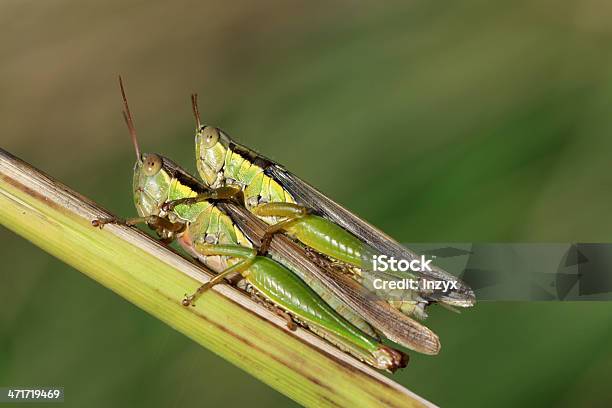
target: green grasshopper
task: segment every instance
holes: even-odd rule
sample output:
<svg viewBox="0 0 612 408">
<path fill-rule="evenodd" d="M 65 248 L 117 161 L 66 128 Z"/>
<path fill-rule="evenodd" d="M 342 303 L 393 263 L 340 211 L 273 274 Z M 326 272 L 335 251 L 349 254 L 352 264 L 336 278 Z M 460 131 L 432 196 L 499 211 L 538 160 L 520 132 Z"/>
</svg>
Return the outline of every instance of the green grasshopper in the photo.
<svg viewBox="0 0 612 408">
<path fill-rule="evenodd" d="M 269 224 L 262 245 L 263 252 L 271 236 L 276 232 L 283 231 L 303 244 L 330 258 L 348 266 L 354 277 L 363 282 L 363 270 L 367 271 L 371 282 L 377 277 L 387 280 L 410 278 L 417 280 L 435 280 L 455 283 L 456 287 L 450 291 L 432 290 L 415 293 L 405 291 L 402 299 L 389 299 L 390 303 L 408 315 L 425 318 L 424 307 L 430 302 L 439 302 L 447 306 L 469 307 L 475 303 L 474 293 L 466 284 L 444 271 L 434 266 L 431 271 L 419 272 L 380 272 L 373 269 L 370 262 L 374 255 L 383 254 L 399 259 L 415 260 L 418 256 L 385 234 L 350 212 L 276 163 L 256 152 L 238 144 L 220 129 L 201 124 L 197 103 L 197 95 L 192 95 L 192 105 L 197 127 L 195 138 L 197 169 L 205 185 L 213 189 L 230 187 L 242 195 L 246 208 Z M 198 197 L 167 202 L 164 208 L 171 209 L 178 204 L 192 204 L 198 202 Z"/>
<path fill-rule="evenodd" d="M 274 237 L 270 242 L 270 255 L 285 262 L 259 255 L 251 242 L 226 212 L 233 211 L 250 230 L 262 222 L 240 206 L 229 202 L 214 203 L 212 199 L 224 199 L 230 194 L 222 189 L 209 190 L 168 159 L 156 154 L 142 154 L 137 141 L 135 129 L 122 85 L 121 89 L 124 100 L 124 116 L 130 132 L 137 156 L 133 182 L 134 201 L 139 217 L 121 221 L 114 219 L 92 221 L 94 225 L 101 227 L 108 223 L 120 223 L 131 225 L 146 223 L 166 242 L 176 239 L 183 248 L 219 274 L 200 287 L 194 294 L 183 299 L 184 306 L 192 305 L 197 297 L 225 278 L 239 277 L 241 286 L 287 319 L 289 327 L 294 319 L 345 351 L 377 368 L 392 371 L 405 365 L 406 358 L 404 354 L 380 343 L 379 337 L 361 315 L 367 316 L 375 328 L 393 340 L 410 348 L 428 354 L 436 354 L 440 348 L 437 336 L 427 328 L 399 313 L 378 303 L 368 302 L 365 294 L 347 285 L 354 299 L 361 299 L 356 311 L 340 303 L 334 294 L 312 281 L 317 276 L 326 276 L 301 248 L 284 236 Z M 208 195 L 209 199 L 190 205 L 176 205 L 171 212 L 163 209 L 166 201 Z M 307 285 L 298 275 L 310 281 Z M 319 294 L 312 288 L 319 288 Z M 261 232 L 266 227 L 260 225 Z"/>
</svg>

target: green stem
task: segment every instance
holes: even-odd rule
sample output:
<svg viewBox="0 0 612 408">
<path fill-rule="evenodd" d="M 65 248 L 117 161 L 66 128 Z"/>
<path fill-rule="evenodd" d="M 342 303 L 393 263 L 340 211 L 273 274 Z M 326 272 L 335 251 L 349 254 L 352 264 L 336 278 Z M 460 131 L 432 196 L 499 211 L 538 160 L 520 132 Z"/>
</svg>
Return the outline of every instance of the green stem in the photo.
<svg viewBox="0 0 612 408">
<path fill-rule="evenodd" d="M 372 407 L 377 406 L 391 407 L 430 406 L 431 404 L 375 371 L 326 343 L 306 330 L 288 331 L 284 320 L 228 285 L 219 285 L 198 300 L 196 306 L 187 308 L 181 305 L 182 297 L 210 279 L 210 273 L 181 257 L 137 229 L 123 226 L 107 225 L 102 230 L 91 226 L 92 219 L 110 217 L 109 213 L 92 202 L 4 151 L 0 148 L 0 223 L 103 285 L 192 339 L 303 405 L 312 406 Z"/>
</svg>

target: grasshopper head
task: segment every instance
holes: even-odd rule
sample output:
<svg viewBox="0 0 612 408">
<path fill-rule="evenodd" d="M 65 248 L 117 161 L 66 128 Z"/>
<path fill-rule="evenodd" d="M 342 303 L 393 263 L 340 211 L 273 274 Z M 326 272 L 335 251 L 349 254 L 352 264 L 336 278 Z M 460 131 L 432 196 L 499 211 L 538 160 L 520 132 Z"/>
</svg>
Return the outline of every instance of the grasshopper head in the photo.
<svg viewBox="0 0 612 408">
<path fill-rule="evenodd" d="M 172 177 L 164 167 L 162 157 L 153 153 L 145 153 L 135 162 L 133 177 L 133 196 L 135 206 L 140 216 L 159 215 L 162 206 L 168 199 Z"/>
<path fill-rule="evenodd" d="M 206 185 L 210 187 L 218 187 L 219 177 L 219 173 L 223 168 L 227 151 L 229 147 L 230 139 L 219 129 L 211 126 L 203 125 L 201 123 L 197 102 L 197 94 L 192 94 L 192 107 L 196 122 L 195 147 L 196 145 L 196 161 L 199 174 Z"/>
<path fill-rule="evenodd" d="M 140 149 L 132 116 L 128 104 L 123 84 L 122 78 L 119 76 L 119 83 L 124 105 L 123 115 L 126 123 L 135 149 L 136 159 L 133 175 L 133 190 L 135 206 L 140 216 L 159 215 L 162 206 L 167 199 L 170 187 L 171 176 L 166 168 L 163 158 L 157 154 L 149 153 L 142 154 Z"/>
<path fill-rule="evenodd" d="M 216 187 L 217 181 L 225 163 L 225 159 L 229 144 L 229 140 L 225 134 L 217 128 L 209 126 L 201 126 L 197 132 L 195 137 L 197 169 L 201 177 L 207 186 Z"/>
</svg>

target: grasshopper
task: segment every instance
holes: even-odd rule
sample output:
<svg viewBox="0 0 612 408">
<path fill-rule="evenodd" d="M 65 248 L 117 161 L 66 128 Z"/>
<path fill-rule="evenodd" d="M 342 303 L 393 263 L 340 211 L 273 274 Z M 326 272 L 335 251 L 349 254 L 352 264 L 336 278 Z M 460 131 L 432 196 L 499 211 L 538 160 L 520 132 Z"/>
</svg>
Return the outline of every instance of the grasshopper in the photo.
<svg viewBox="0 0 612 408">
<path fill-rule="evenodd" d="M 264 235 L 265 225 L 256 217 L 231 201 L 214 202 L 215 198 L 225 200 L 234 193 L 229 189 L 209 190 L 170 160 L 158 154 L 141 153 L 133 121 L 123 87 L 120 81 L 124 105 L 124 115 L 136 153 L 133 183 L 134 202 L 139 216 L 123 221 L 117 219 L 93 220 L 93 224 L 100 227 L 109 223 L 135 224 L 145 223 L 156 232 L 165 243 L 176 239 L 183 249 L 219 274 L 182 300 L 184 306 L 192 305 L 198 297 L 227 278 L 238 278 L 238 287 L 242 288 L 287 319 L 290 329 L 297 322 L 354 356 L 379 369 L 391 371 L 404 366 L 407 358 L 403 353 L 382 344 L 376 332 L 381 332 L 391 339 L 412 349 L 428 354 L 437 354 L 440 346 L 438 337 L 426 327 L 401 314 L 383 302 L 368 302 L 367 294 L 354 285 L 337 293 L 327 289 L 325 285 L 316 282 L 318 278 L 330 276 L 303 249 L 284 236 L 275 236 L 270 241 L 269 257 L 260 255 L 251 241 L 256 234 Z M 201 198 L 193 205 L 177 205 L 170 211 L 163 208 L 165 202 L 194 197 Z M 353 303 L 359 303 L 355 309 L 341 298 L 351 292 Z"/>
<path fill-rule="evenodd" d="M 258 153 L 237 143 L 219 128 L 201 124 L 196 95 L 192 97 L 192 107 L 196 122 L 196 159 L 198 171 L 205 185 L 213 189 L 222 189 L 233 188 L 236 194 L 240 193 L 246 208 L 270 225 L 266 228 L 261 250 L 265 251 L 271 236 L 282 231 L 298 241 L 342 265 L 359 281 L 363 283 L 365 271 L 370 282 L 377 278 L 392 280 L 411 278 L 416 280 L 443 281 L 446 290 L 405 291 L 400 299 L 388 298 L 391 304 L 406 314 L 423 319 L 427 316 L 424 310 L 429 303 L 436 302 L 449 306 L 468 307 L 475 303 L 474 293 L 465 283 L 433 265 L 429 271 L 408 272 L 398 271 L 380 272 L 371 267 L 373 257 L 380 254 L 390 257 L 412 261 L 418 260 L 418 255 L 398 243 L 390 237 L 335 202 L 278 164 Z M 198 203 L 198 197 L 171 201 L 164 205 L 167 210 L 177 205 Z"/>
</svg>

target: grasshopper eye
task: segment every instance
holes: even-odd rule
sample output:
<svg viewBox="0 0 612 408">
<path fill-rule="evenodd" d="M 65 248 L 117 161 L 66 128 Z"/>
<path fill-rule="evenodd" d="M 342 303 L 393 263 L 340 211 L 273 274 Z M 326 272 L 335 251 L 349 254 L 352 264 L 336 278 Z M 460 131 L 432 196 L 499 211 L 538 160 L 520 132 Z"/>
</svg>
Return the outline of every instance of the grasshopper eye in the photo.
<svg viewBox="0 0 612 408">
<path fill-rule="evenodd" d="M 216 145 L 219 139 L 219 132 L 216 128 L 208 126 L 204 126 L 200 132 L 201 142 L 203 147 L 208 149 Z"/>
<path fill-rule="evenodd" d="M 162 166 L 162 161 L 159 155 L 153 154 L 145 154 L 143 158 L 143 171 L 146 176 L 153 176 L 157 174 L 160 170 Z"/>
</svg>

